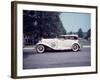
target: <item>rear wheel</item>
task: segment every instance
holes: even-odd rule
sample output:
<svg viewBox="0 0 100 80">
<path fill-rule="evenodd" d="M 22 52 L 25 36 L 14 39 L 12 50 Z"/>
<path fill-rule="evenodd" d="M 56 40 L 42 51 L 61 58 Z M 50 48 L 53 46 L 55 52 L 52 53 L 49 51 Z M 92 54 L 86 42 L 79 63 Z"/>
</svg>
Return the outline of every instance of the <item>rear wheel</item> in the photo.
<svg viewBox="0 0 100 80">
<path fill-rule="evenodd" d="M 73 44 L 72 49 L 74 51 L 78 51 L 79 49 L 79 45 L 77 44 Z"/>
<path fill-rule="evenodd" d="M 45 51 L 45 47 L 42 45 L 37 45 L 36 47 L 36 51 L 39 53 L 43 53 Z"/>
</svg>

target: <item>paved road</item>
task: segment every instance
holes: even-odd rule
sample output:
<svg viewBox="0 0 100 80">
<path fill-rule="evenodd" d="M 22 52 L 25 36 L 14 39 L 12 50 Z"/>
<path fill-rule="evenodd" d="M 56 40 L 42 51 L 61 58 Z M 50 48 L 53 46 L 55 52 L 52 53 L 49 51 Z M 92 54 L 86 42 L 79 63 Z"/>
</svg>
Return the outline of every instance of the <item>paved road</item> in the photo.
<svg viewBox="0 0 100 80">
<path fill-rule="evenodd" d="M 29 69 L 44 68 L 49 68 L 64 67 L 68 67 L 83 66 L 89 66 L 91 65 L 91 61 L 89 60 L 91 60 L 90 47 L 84 47 L 86 48 L 82 48 L 81 51 L 76 52 L 70 51 L 65 50 L 67 51 L 48 51 L 42 54 L 37 53 L 33 50 L 35 49 L 25 49 L 23 55 L 23 69 Z"/>
</svg>

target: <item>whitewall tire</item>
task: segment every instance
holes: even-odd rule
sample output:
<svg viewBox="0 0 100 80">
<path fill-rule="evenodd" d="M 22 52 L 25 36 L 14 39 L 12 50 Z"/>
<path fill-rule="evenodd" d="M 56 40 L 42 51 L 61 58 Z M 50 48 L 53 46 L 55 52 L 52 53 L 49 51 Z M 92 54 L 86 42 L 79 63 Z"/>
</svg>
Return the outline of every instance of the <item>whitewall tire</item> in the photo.
<svg viewBox="0 0 100 80">
<path fill-rule="evenodd" d="M 43 53 L 45 51 L 45 47 L 42 45 L 37 45 L 36 47 L 36 51 L 39 53 Z"/>
<path fill-rule="evenodd" d="M 72 46 L 72 50 L 75 52 L 79 50 L 79 48 L 80 48 L 78 44 L 73 44 Z"/>
</svg>

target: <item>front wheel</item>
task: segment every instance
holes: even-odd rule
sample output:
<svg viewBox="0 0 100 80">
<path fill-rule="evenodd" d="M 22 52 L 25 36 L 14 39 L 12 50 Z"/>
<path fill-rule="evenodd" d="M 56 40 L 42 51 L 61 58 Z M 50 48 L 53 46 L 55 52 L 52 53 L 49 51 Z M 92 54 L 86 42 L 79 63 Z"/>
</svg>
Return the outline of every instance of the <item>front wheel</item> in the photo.
<svg viewBox="0 0 100 80">
<path fill-rule="evenodd" d="M 79 50 L 79 45 L 77 44 L 73 44 L 72 49 L 72 50 L 76 52 L 77 51 Z"/>
<path fill-rule="evenodd" d="M 39 53 L 43 53 L 45 51 L 45 47 L 42 45 L 37 45 L 36 47 L 36 51 Z"/>
</svg>

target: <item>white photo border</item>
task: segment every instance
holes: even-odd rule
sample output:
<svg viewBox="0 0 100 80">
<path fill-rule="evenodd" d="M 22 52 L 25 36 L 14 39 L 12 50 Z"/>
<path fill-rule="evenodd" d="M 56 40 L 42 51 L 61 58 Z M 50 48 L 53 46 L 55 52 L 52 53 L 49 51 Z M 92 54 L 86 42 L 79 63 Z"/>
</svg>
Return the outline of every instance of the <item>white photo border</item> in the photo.
<svg viewBox="0 0 100 80">
<path fill-rule="evenodd" d="M 52 75 L 59 74 L 57 75 L 62 74 L 69 74 L 84 73 L 88 73 L 97 72 L 97 50 L 96 52 L 97 48 L 96 50 L 97 46 L 97 21 L 96 23 L 97 19 L 96 21 L 97 16 L 96 12 L 97 12 L 96 8 L 92 7 L 94 8 L 89 8 L 89 6 L 85 7 L 87 6 L 82 7 L 84 6 L 81 7 L 80 5 L 80 7 L 76 5 L 74 8 L 73 5 L 69 6 L 65 5 L 67 6 L 63 6 L 57 5 L 58 6 L 48 5 L 50 6 L 46 5 L 45 5 L 41 3 L 37 4 L 39 3 L 28 4 L 32 2 L 29 2 L 27 5 L 27 2 L 23 3 L 24 2 L 19 3 L 21 2 L 18 3 L 18 1 L 16 7 L 17 11 L 16 9 L 17 15 L 17 22 L 16 20 L 17 24 L 17 55 L 16 53 L 17 57 L 17 64 L 16 62 L 17 68 L 17 73 L 16 75 L 20 77 L 21 76 L 37 76 Z M 91 66 L 76 67 L 72 67 L 56 68 L 40 69 L 30 69 L 24 70 L 23 67 L 23 10 L 28 10 L 43 11 L 52 11 L 67 12 L 73 12 L 86 13 L 90 13 L 91 15 L 91 47 L 92 45 L 91 49 L 92 47 L 91 52 Z"/>
</svg>

